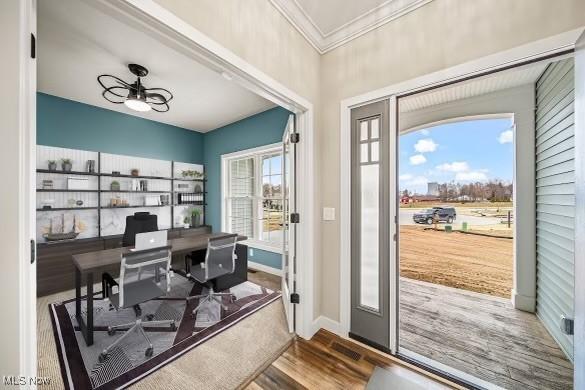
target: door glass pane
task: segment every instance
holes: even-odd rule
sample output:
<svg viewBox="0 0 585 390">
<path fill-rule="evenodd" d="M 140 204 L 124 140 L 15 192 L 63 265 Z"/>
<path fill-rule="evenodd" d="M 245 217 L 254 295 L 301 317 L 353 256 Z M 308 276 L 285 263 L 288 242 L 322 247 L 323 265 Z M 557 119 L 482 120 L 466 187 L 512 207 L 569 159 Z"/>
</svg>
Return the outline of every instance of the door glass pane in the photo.
<svg viewBox="0 0 585 390">
<path fill-rule="evenodd" d="M 379 142 L 372 142 L 371 145 L 370 151 L 371 157 L 371 161 L 373 162 L 377 162 L 379 159 Z"/>
<path fill-rule="evenodd" d="M 365 143 L 360 145 L 360 162 L 368 162 L 368 157 L 369 159 L 368 152 L 368 143 Z"/>
<path fill-rule="evenodd" d="M 379 119 L 377 118 L 372 120 L 371 121 L 371 132 L 370 137 L 371 139 L 375 139 L 379 138 Z"/>
<path fill-rule="evenodd" d="M 282 200 L 264 199 L 262 203 L 262 208 L 260 218 L 262 240 L 272 241 L 280 243 L 282 239 L 283 223 Z"/>
<path fill-rule="evenodd" d="M 361 230 L 360 235 L 361 239 L 360 268 L 360 304 L 371 309 L 379 311 L 379 164 L 366 165 L 361 166 Z"/>
<path fill-rule="evenodd" d="M 368 121 L 363 121 L 361 122 L 360 123 L 360 140 L 363 141 L 367 140 L 368 138 Z"/>
</svg>

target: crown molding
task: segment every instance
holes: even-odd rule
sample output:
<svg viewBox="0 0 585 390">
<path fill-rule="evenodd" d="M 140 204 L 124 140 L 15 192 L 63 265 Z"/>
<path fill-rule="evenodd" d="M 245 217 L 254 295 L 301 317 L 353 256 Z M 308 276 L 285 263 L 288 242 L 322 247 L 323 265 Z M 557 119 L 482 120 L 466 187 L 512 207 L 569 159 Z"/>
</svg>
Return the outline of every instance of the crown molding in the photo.
<svg viewBox="0 0 585 390">
<path fill-rule="evenodd" d="M 400 17 L 432 1 L 433 0 L 389 0 L 377 7 L 359 16 L 330 32 L 324 33 L 298 3 L 297 0 L 269 0 L 321 55 L 391 21 Z"/>
</svg>

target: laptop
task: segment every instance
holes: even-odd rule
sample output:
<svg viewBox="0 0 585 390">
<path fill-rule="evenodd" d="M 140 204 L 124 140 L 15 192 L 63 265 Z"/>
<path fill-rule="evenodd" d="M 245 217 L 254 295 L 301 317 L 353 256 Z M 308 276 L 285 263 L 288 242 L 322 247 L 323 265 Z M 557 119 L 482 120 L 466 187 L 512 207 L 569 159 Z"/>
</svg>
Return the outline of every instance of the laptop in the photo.
<svg viewBox="0 0 585 390">
<path fill-rule="evenodd" d="M 140 233 L 136 234 L 135 239 L 135 248 L 131 251 L 138 251 L 156 248 L 163 247 L 167 245 L 167 230 L 161 230 L 159 231 Z"/>
</svg>

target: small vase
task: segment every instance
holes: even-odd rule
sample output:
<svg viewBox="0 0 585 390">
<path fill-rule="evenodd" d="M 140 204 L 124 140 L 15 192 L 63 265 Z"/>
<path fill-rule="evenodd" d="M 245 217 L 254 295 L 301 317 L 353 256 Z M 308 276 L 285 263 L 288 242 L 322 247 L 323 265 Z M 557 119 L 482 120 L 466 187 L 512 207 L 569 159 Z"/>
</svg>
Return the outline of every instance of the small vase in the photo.
<svg viewBox="0 0 585 390">
<path fill-rule="evenodd" d="M 70 172 L 72 168 L 72 164 L 70 163 L 62 163 L 62 170 L 66 172 Z"/>
<path fill-rule="evenodd" d="M 48 170 L 52 171 L 56 171 L 57 169 L 57 164 L 53 162 L 54 163 L 49 163 L 48 166 Z"/>
<path fill-rule="evenodd" d="M 191 226 L 195 228 L 199 227 L 200 225 L 200 215 L 196 215 L 191 217 Z"/>
</svg>

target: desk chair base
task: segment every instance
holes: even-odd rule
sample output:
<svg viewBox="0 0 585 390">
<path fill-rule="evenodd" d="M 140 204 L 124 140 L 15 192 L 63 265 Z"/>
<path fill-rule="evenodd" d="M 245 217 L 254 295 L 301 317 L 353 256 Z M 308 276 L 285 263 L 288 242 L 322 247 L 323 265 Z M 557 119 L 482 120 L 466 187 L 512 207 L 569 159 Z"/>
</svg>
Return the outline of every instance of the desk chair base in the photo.
<svg viewBox="0 0 585 390">
<path fill-rule="evenodd" d="M 208 293 L 194 296 L 186 297 L 187 303 L 194 299 L 200 299 L 199 303 L 196 307 L 192 312 L 192 316 L 195 317 L 199 309 L 205 304 L 210 303 L 214 301 L 220 304 L 223 309 L 227 310 L 228 308 L 222 301 L 221 297 L 226 296 L 230 296 L 232 302 L 235 298 L 232 293 L 215 293 L 212 288 L 209 288 Z"/>
<path fill-rule="evenodd" d="M 145 357 L 152 357 L 153 353 L 153 346 L 145 331 L 145 326 L 170 325 L 171 330 L 176 331 L 176 324 L 174 320 L 158 320 L 156 321 L 152 320 L 153 315 L 148 315 L 146 321 L 143 321 L 141 317 L 141 309 L 137 304 L 134 308 L 136 315 L 136 321 L 133 323 L 124 324 L 108 327 L 108 335 L 113 336 L 117 330 L 128 328 L 123 335 L 119 337 L 116 341 L 109 346 L 100 353 L 99 358 L 100 363 L 104 362 L 107 358 L 110 351 L 134 331 L 139 332 L 145 339 L 149 345 L 145 352 Z"/>
</svg>

